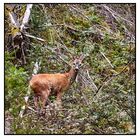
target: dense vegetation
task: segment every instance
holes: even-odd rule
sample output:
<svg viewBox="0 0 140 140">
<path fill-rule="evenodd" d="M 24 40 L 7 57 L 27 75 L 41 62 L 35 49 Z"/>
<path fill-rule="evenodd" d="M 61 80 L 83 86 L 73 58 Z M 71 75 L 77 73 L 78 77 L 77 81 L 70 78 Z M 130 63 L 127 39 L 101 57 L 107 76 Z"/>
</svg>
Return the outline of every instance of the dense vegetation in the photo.
<svg viewBox="0 0 140 140">
<path fill-rule="evenodd" d="M 135 4 L 34 4 L 31 10 L 30 17 L 27 27 L 23 32 L 21 32 L 11 24 L 9 13 L 14 13 L 18 21 L 21 22 L 25 13 L 26 8 L 26 4 L 7 4 L 5 7 L 5 133 L 8 134 L 135 134 L 135 59 Z M 71 61 L 72 56 L 78 56 L 82 53 L 86 55 L 82 68 L 75 83 L 70 88 L 63 96 L 62 100 L 64 108 L 60 109 L 53 104 L 55 97 L 51 96 L 49 100 L 53 103 L 48 108 L 47 112 L 45 116 L 38 116 L 34 110 L 33 97 L 31 93 L 29 100 L 29 105 L 32 109 L 27 109 L 22 118 L 19 115 L 21 108 L 25 103 L 24 98 L 26 96 L 28 89 L 28 83 L 33 73 L 35 64 L 38 64 L 38 73 L 55 73 L 60 72 L 62 73 L 69 70 L 69 66 L 65 63 Z M 31 35 L 30 37 L 26 35 L 27 33 Z M 18 36 L 23 37 L 19 40 Z"/>
</svg>

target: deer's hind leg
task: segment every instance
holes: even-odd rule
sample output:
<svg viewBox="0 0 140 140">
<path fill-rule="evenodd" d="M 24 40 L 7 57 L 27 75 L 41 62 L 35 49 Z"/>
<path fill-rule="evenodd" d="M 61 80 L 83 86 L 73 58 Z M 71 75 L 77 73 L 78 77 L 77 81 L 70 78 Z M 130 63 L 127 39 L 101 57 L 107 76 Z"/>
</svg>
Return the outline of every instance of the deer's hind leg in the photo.
<svg viewBox="0 0 140 140">
<path fill-rule="evenodd" d="M 39 96 L 35 95 L 34 98 L 34 104 L 37 111 L 38 114 L 39 112 L 39 105 L 38 104 L 39 100 Z"/>
<path fill-rule="evenodd" d="M 57 91 L 57 95 L 56 102 L 57 104 L 61 109 L 62 105 L 62 100 L 61 102 L 62 95 L 62 91 Z"/>
<path fill-rule="evenodd" d="M 41 97 L 42 104 L 41 113 L 44 114 L 45 114 L 46 110 L 45 111 L 46 107 L 45 106 L 48 99 L 49 94 L 50 96 L 50 91 L 48 90 L 46 90 L 42 92 Z"/>
</svg>

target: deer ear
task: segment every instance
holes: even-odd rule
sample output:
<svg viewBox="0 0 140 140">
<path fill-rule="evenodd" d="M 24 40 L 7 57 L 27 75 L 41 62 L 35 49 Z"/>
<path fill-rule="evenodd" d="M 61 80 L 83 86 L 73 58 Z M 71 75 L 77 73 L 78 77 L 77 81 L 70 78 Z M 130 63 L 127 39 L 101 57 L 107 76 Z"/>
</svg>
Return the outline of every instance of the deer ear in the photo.
<svg viewBox="0 0 140 140">
<path fill-rule="evenodd" d="M 79 59 L 80 59 L 82 62 L 85 57 L 84 53 L 83 55 L 82 53 Z"/>
<path fill-rule="evenodd" d="M 72 57 L 73 61 L 74 60 L 78 58 L 75 56 Z"/>
</svg>

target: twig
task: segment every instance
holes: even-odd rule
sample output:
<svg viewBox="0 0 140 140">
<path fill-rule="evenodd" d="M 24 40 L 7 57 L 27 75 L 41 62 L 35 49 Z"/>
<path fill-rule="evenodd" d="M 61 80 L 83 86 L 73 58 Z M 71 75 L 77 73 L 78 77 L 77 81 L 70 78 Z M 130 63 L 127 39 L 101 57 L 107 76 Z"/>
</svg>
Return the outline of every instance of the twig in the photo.
<svg viewBox="0 0 140 140">
<path fill-rule="evenodd" d="M 111 63 L 109 59 L 106 57 L 104 53 L 100 51 L 100 52 L 107 61 L 112 68 L 114 68 L 114 67 Z"/>
<path fill-rule="evenodd" d="M 26 33 L 24 35 L 31 38 L 36 39 L 43 42 L 46 42 L 44 39 L 37 37 L 34 36 Z"/>
<path fill-rule="evenodd" d="M 73 55 L 73 53 L 68 49 L 63 41 L 60 36 L 56 28 L 56 34 L 57 36 L 60 40 L 63 45 L 62 46 L 68 53 L 69 51 L 69 55 Z"/>
<path fill-rule="evenodd" d="M 108 6 L 104 5 L 103 6 L 104 8 L 111 13 L 114 18 L 118 21 L 116 17 L 117 16 L 118 17 L 127 22 L 131 24 L 129 25 L 135 26 L 133 25 L 135 24 L 130 21 L 122 17 L 110 8 Z M 116 16 L 115 16 L 115 15 L 116 15 Z"/>
<path fill-rule="evenodd" d="M 22 106 L 20 110 L 19 117 L 22 118 L 26 108 L 26 105 L 25 105 L 23 106 Z"/>
<path fill-rule="evenodd" d="M 72 30 L 76 32 L 81 32 L 81 31 L 69 25 L 65 24 L 59 24 L 57 23 L 53 25 L 49 25 L 52 27 L 59 26 L 63 26 Z"/>
<path fill-rule="evenodd" d="M 9 15 L 10 19 L 11 22 L 14 27 L 18 28 L 20 24 L 19 23 L 14 13 L 9 11 Z"/>
<path fill-rule="evenodd" d="M 89 74 L 89 72 L 90 71 L 86 70 L 87 75 L 91 82 L 93 86 L 96 90 L 98 90 L 97 86 L 96 86 L 91 77 Z"/>
<path fill-rule="evenodd" d="M 97 96 L 97 94 L 100 95 L 98 93 L 102 90 L 104 86 L 108 84 L 115 76 L 113 74 L 113 76 L 103 83 L 101 87 L 100 87 L 96 93 Z M 100 96 L 96 97 L 97 98 Z"/>
<path fill-rule="evenodd" d="M 59 55 L 58 56 L 59 58 L 68 65 L 70 66 L 70 64 L 66 61 Z"/>
<path fill-rule="evenodd" d="M 84 14 L 83 13 L 81 10 L 71 5 L 68 6 L 77 12 L 77 13 L 81 14 L 82 18 L 84 18 L 88 20 L 89 20 L 88 16 L 87 16 Z"/>
<path fill-rule="evenodd" d="M 87 106 L 90 106 L 89 102 L 86 96 L 82 91 L 81 93 L 84 99 Z"/>
<path fill-rule="evenodd" d="M 31 109 L 28 105 L 29 95 L 30 97 L 31 91 L 30 84 L 28 87 L 26 96 L 24 97 L 25 103 L 26 104 L 22 106 L 19 114 L 20 118 L 22 118 L 24 113 L 27 108 Z M 32 76 L 36 74 L 38 74 L 36 73 L 40 70 L 39 69 L 40 62 L 36 61 L 35 65 L 34 63 L 34 68 L 32 74 Z"/>
<path fill-rule="evenodd" d="M 96 93 L 95 88 L 94 89 L 91 85 L 91 82 L 88 82 L 90 81 L 86 79 L 85 76 L 82 76 L 84 75 L 79 73 L 80 76 L 85 84 L 90 88 L 91 88 L 94 93 Z"/>
<path fill-rule="evenodd" d="M 32 111 L 37 113 L 37 111 L 32 108 L 28 106 L 27 108 L 31 110 L 32 110 Z"/>
</svg>

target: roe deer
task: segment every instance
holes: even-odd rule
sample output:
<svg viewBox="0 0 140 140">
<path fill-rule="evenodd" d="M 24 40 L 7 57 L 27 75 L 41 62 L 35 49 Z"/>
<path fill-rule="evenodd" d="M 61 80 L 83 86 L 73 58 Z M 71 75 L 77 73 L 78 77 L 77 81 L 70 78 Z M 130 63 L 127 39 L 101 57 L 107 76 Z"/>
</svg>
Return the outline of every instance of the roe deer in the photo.
<svg viewBox="0 0 140 140">
<path fill-rule="evenodd" d="M 38 97 L 40 97 L 42 103 L 41 112 L 45 113 L 45 106 L 48 99 L 48 97 L 53 91 L 56 95 L 57 96 L 56 101 L 60 103 L 61 105 L 61 102 L 62 92 L 69 88 L 69 87 L 75 80 L 78 73 L 78 71 L 81 66 L 81 64 L 84 58 L 84 55 L 82 55 L 79 57 L 74 58 L 73 63 L 70 64 L 71 68 L 69 71 L 69 72 L 64 73 L 48 74 L 38 74 L 33 76 L 29 83 L 29 84 L 31 88 L 34 92 L 35 96 L 34 97 L 34 103 L 37 110 L 39 109 L 38 106 Z"/>
</svg>

